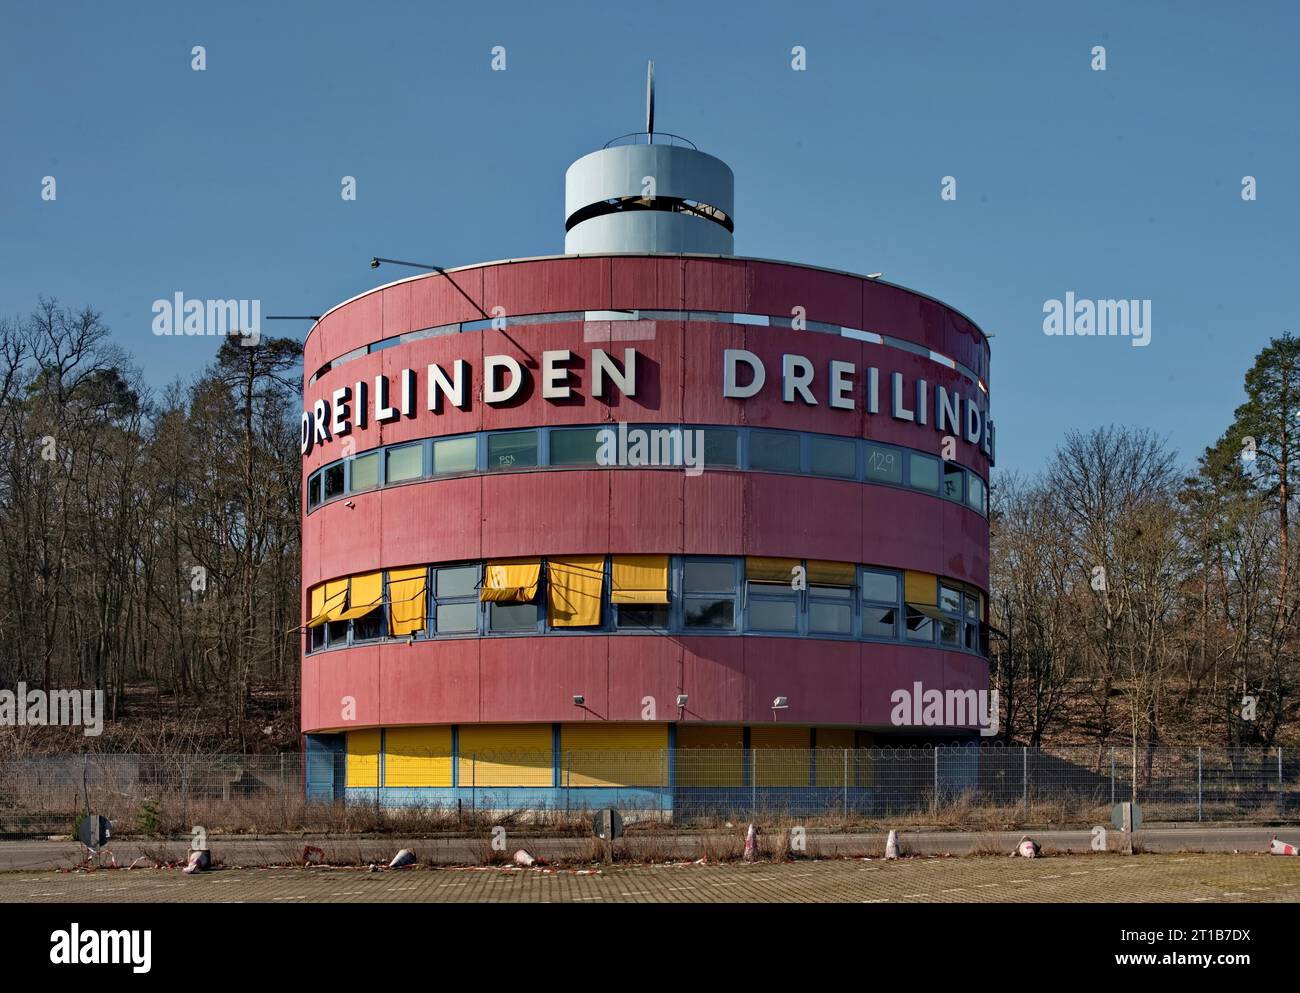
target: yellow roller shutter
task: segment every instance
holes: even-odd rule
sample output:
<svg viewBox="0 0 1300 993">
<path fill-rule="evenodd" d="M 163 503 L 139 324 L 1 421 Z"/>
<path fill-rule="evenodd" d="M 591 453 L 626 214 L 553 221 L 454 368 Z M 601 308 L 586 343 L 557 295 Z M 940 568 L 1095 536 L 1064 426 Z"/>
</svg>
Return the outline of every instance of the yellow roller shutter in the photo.
<svg viewBox="0 0 1300 993">
<path fill-rule="evenodd" d="M 551 626 L 566 627 L 599 626 L 604 576 L 604 556 L 585 556 L 561 559 L 548 559 L 548 619 Z"/>
<path fill-rule="evenodd" d="M 807 578 L 809 585 L 816 585 L 850 587 L 856 584 L 856 565 L 849 563 L 815 560 L 809 560 L 807 564 Z"/>
<path fill-rule="evenodd" d="M 759 786 L 807 786 L 810 780 L 810 729 L 785 726 L 756 726 L 751 729 L 751 741 L 754 783 Z"/>
<path fill-rule="evenodd" d="M 575 786 L 667 786 L 666 752 L 668 745 L 668 725 L 649 722 L 622 724 L 593 721 L 584 723 L 561 725 L 561 784 Z"/>
<path fill-rule="evenodd" d="M 856 733 L 853 729 L 836 729 L 818 728 L 816 732 L 816 785 L 826 787 L 843 786 L 847 780 L 848 785 L 854 785 L 857 762 L 854 753 Z"/>
<path fill-rule="evenodd" d="M 528 725 L 479 725 L 461 726 L 459 732 L 459 759 L 458 780 L 460 787 L 509 786 L 552 787 L 554 762 L 551 724 Z"/>
<path fill-rule="evenodd" d="M 452 783 L 452 733 L 450 725 L 429 727 L 401 727 L 388 729 L 385 735 L 385 754 L 384 771 L 385 785 L 391 787 L 450 787 Z"/>
<path fill-rule="evenodd" d="M 325 608 L 325 584 L 319 584 L 310 591 L 310 618 L 307 624 L 307 628 L 315 628 L 325 623 L 328 619 L 328 613 Z"/>
<path fill-rule="evenodd" d="M 325 583 L 325 610 L 328 620 L 335 621 L 339 619 L 346 609 L 347 603 L 348 579 L 344 578 Z"/>
<path fill-rule="evenodd" d="M 937 605 L 937 577 L 932 574 L 907 570 L 905 574 L 905 601 L 914 604 Z"/>
<path fill-rule="evenodd" d="M 747 581 L 779 583 L 790 585 L 795 577 L 795 569 L 801 565 L 801 561 L 796 559 L 758 557 L 746 557 L 745 577 Z"/>
<path fill-rule="evenodd" d="M 347 620 L 364 616 L 382 604 L 383 576 L 382 571 L 352 576 L 349 597 L 349 607 L 336 619 Z"/>
<path fill-rule="evenodd" d="M 716 727 L 692 725 L 679 725 L 677 734 L 676 783 L 680 786 L 742 786 L 744 777 L 743 731 L 738 727 Z"/>
<path fill-rule="evenodd" d="M 532 602 L 536 596 L 540 578 L 541 559 L 496 560 L 487 562 L 480 596 L 481 601 L 514 602 Z"/>
<path fill-rule="evenodd" d="M 379 729 L 365 729 L 346 733 L 346 787 L 377 787 L 379 783 L 379 757 L 381 733 Z"/>
<path fill-rule="evenodd" d="M 388 570 L 390 612 L 390 631 L 393 636 L 404 636 L 423 630 L 427 623 L 427 568 L 422 567 L 412 569 Z"/>
<path fill-rule="evenodd" d="M 668 556 L 650 555 L 613 556 L 611 574 L 611 603 L 639 603 L 668 604 Z"/>
</svg>

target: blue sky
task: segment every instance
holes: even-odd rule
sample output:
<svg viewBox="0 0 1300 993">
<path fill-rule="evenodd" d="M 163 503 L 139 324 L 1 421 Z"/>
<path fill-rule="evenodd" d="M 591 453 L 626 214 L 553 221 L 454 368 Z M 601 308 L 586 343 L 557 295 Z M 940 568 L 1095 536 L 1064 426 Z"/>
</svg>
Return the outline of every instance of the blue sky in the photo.
<svg viewBox="0 0 1300 993">
<path fill-rule="evenodd" d="M 992 394 L 1001 468 L 1038 469 L 1068 428 L 1110 423 L 1148 426 L 1169 439 L 1188 463 L 1227 426 L 1253 355 L 1274 335 L 1300 329 L 1293 298 L 1300 252 L 1300 4 L 1022 3 L 383 3 L 6 3 L 0 40 L 0 315 L 30 311 L 39 293 L 98 309 L 156 387 L 194 374 L 212 358 L 217 339 L 156 338 L 150 331 L 152 301 L 173 296 L 262 299 L 264 313 L 315 313 L 403 271 L 367 267 L 372 254 L 451 265 L 563 251 L 563 172 L 571 160 L 642 124 L 645 59 L 657 60 L 657 127 L 689 137 L 736 172 L 737 253 L 874 273 L 945 300 L 994 333 Z M 1044 336 L 1043 304 L 1070 291 L 1078 297 L 1151 299 L 1152 342 Z M 341 176 L 357 177 L 358 200 L 340 200 Z M 207 71 L 190 70 L 192 46 L 206 46 Z M 940 200 L 941 176 L 957 178 L 957 200 Z M 494 45 L 506 46 L 507 71 L 489 69 Z M 807 48 L 807 71 L 790 69 L 792 46 Z M 57 178 L 58 200 L 40 200 L 43 176 Z M 1258 200 L 1241 200 L 1244 175 L 1257 177 Z M 1090 69 L 1093 45 L 1106 46 L 1106 71 Z M 304 334 L 308 325 L 270 324 L 269 332 Z"/>
</svg>

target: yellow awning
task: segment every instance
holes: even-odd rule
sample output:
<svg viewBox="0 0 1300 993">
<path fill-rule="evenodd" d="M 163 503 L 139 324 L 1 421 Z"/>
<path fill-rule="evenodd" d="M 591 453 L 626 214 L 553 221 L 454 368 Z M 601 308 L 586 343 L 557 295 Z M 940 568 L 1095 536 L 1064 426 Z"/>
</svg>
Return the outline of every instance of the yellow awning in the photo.
<svg viewBox="0 0 1300 993">
<path fill-rule="evenodd" d="M 905 571 L 905 601 L 915 604 L 926 604 L 933 605 L 937 604 L 937 579 L 935 575 L 921 572 L 909 571 Z"/>
<path fill-rule="evenodd" d="M 486 565 L 485 575 L 480 594 L 481 601 L 514 602 L 530 602 L 536 598 L 540 577 L 540 558 L 489 561 Z"/>
<path fill-rule="evenodd" d="M 611 586 L 611 603 L 633 603 L 668 604 L 668 572 L 669 558 L 665 555 L 625 555 L 612 557 Z"/>
<path fill-rule="evenodd" d="M 819 560 L 809 560 L 807 564 L 807 578 L 809 585 L 837 586 L 852 587 L 856 581 L 856 564 Z"/>
<path fill-rule="evenodd" d="M 917 611 L 923 615 L 934 620 L 939 621 L 947 620 L 949 616 L 940 611 L 936 606 L 915 602 L 908 601 L 907 606 Z"/>
<path fill-rule="evenodd" d="M 311 603 L 312 617 L 307 624 L 307 628 L 315 628 L 329 621 L 339 620 L 346 608 L 348 584 L 347 578 L 330 581 L 314 588 L 311 594 Z"/>
<path fill-rule="evenodd" d="M 388 577 L 389 601 L 390 605 L 389 616 L 390 633 L 394 636 L 404 636 L 423 630 L 427 623 L 427 567 L 389 570 Z"/>
<path fill-rule="evenodd" d="M 378 571 L 351 577 L 351 583 L 348 608 L 336 620 L 348 620 L 366 615 L 382 605 L 383 595 L 383 571 Z"/>
<path fill-rule="evenodd" d="M 763 582 L 780 583 L 791 586 L 795 578 L 795 569 L 801 565 L 800 560 L 795 559 L 760 557 L 747 557 L 745 579 L 751 582 Z"/>
<path fill-rule="evenodd" d="M 604 556 L 583 556 L 563 559 L 548 559 L 548 618 L 551 626 L 568 627 L 598 626 L 600 622 L 600 610 L 604 576 Z"/>
</svg>

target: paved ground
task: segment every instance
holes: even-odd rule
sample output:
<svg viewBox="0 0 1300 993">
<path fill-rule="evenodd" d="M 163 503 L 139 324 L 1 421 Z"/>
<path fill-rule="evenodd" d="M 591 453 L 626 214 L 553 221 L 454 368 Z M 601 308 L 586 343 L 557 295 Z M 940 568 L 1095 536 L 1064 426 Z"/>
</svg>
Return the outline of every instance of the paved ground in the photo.
<svg viewBox="0 0 1300 993">
<path fill-rule="evenodd" d="M 1136 855 L 1093 854 L 1029 860 L 1009 857 L 915 858 L 898 861 L 835 860 L 766 864 L 624 866 L 584 870 L 414 868 L 376 873 L 354 868 L 229 869 L 189 877 L 174 869 L 101 870 L 94 872 L 0 873 L 0 903 L 79 902 L 276 902 L 280 903 L 459 902 L 719 903 L 866 902 L 1100 902 L 1210 902 L 1217 903 L 1300 902 L 1300 860 L 1260 855 Z"/>
<path fill-rule="evenodd" d="M 400 848 L 415 850 L 423 862 L 442 864 L 473 864 L 486 862 L 489 850 L 488 838 L 455 838 L 341 837 L 305 839 L 301 837 L 213 837 L 209 841 L 215 856 L 230 866 L 259 866 L 300 862 L 304 843 L 322 847 L 329 862 L 342 863 L 388 862 Z M 1300 845 L 1300 828 L 1236 827 L 1187 826 L 1144 828 L 1135 836 L 1142 852 L 1265 852 L 1273 835 Z M 921 855 L 1012 852 L 1023 832 L 904 831 L 899 834 L 908 851 Z M 84 852 L 78 844 L 62 840 L 0 840 L 0 870 L 70 868 L 82 860 Z M 659 859 L 720 854 L 720 832 L 707 842 L 702 834 L 680 835 L 666 832 L 635 843 L 637 857 Z M 809 832 L 807 854 L 855 856 L 883 854 L 885 834 L 828 834 Z M 510 853 L 521 847 L 549 859 L 583 857 L 592 851 L 592 840 L 584 838 L 533 837 L 523 832 L 505 838 Z M 189 849 L 188 839 L 168 841 L 114 841 L 110 848 L 121 866 L 143 857 L 150 861 L 183 861 Z M 1093 836 L 1089 830 L 1029 831 L 1049 853 L 1091 852 Z M 744 828 L 731 831 L 729 841 L 738 855 Z M 1123 836 L 1113 830 L 1108 837 L 1113 848 Z"/>
</svg>

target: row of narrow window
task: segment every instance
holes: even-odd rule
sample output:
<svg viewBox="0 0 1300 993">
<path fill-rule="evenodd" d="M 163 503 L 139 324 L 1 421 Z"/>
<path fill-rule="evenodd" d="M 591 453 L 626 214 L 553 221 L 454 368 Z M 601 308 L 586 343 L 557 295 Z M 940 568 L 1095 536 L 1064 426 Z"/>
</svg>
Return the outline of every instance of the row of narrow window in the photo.
<svg viewBox="0 0 1300 993">
<path fill-rule="evenodd" d="M 628 428 L 647 432 L 671 432 L 680 440 L 684 431 L 700 431 L 702 468 L 789 473 L 902 487 L 938 495 L 987 515 L 987 489 L 983 478 L 959 465 L 920 451 L 842 436 L 766 429 L 648 424 Z M 598 427 L 540 428 L 478 433 L 429 439 L 379 448 L 326 465 L 308 478 L 308 511 L 328 501 L 385 486 L 426 478 L 445 478 L 493 472 L 528 471 L 543 468 L 600 468 L 601 431 L 615 429 L 609 424 Z"/>
<path fill-rule="evenodd" d="M 950 357 L 909 340 L 862 329 L 804 319 L 796 321 L 794 317 L 694 310 L 625 310 L 612 310 L 539 313 L 505 317 L 505 326 L 542 326 L 561 323 L 683 321 L 775 327 L 830 334 L 894 348 L 924 357 L 956 371 L 987 393 L 987 386 L 975 371 Z M 332 369 L 351 361 L 402 344 L 452 334 L 481 331 L 493 328 L 504 330 L 498 317 L 447 324 L 391 336 L 360 346 L 325 363 L 308 379 L 308 385 L 313 384 Z"/>
<path fill-rule="evenodd" d="M 625 633 L 758 634 L 907 642 L 988 654 L 983 595 L 977 588 L 922 572 L 891 570 L 838 562 L 760 557 L 637 555 L 598 555 L 494 560 L 377 571 L 333 580 L 314 587 L 310 592 L 309 652 L 392 638 L 407 639 L 557 633 Z"/>
</svg>

